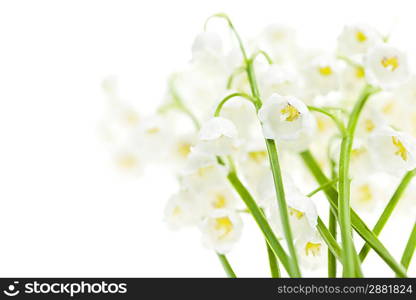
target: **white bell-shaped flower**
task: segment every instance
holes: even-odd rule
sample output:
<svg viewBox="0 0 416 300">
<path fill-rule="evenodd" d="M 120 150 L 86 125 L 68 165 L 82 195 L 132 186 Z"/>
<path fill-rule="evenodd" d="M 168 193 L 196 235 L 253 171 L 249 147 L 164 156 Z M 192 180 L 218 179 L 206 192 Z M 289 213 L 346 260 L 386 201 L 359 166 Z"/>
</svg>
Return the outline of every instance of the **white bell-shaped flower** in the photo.
<svg viewBox="0 0 416 300">
<path fill-rule="evenodd" d="M 266 99 L 275 93 L 285 96 L 286 95 L 296 95 L 299 90 L 299 79 L 294 69 L 287 66 L 272 64 L 274 65 L 269 65 L 261 72 L 259 72 L 258 79 L 259 84 L 262 97 Z"/>
<path fill-rule="evenodd" d="M 220 57 L 223 53 L 223 47 L 221 37 L 217 33 L 211 32 L 203 32 L 197 35 L 193 43 L 192 48 L 192 57 L 193 61 L 199 62 L 204 61 L 209 62 L 209 61 Z"/>
<path fill-rule="evenodd" d="M 306 270 L 312 271 L 326 266 L 327 254 L 327 248 L 326 244 L 319 235 L 317 231 L 311 232 L 304 231 L 296 240 L 295 243 L 299 257 L 299 260 L 302 267 Z"/>
<path fill-rule="evenodd" d="M 285 96 L 281 96 L 277 94 L 274 94 L 265 101 L 258 114 L 263 126 L 264 136 L 269 139 L 281 140 L 286 141 L 295 140 L 301 136 L 302 131 L 313 126 L 313 119 L 306 105 L 301 101 L 294 97 Z"/>
<path fill-rule="evenodd" d="M 202 214 L 203 210 L 200 202 L 196 196 L 189 190 L 182 190 L 177 193 L 171 196 L 165 208 L 164 214 L 164 218 L 168 225 L 172 229 L 179 229 L 184 227 L 193 226 L 197 225 L 202 219 Z"/>
<path fill-rule="evenodd" d="M 315 232 L 316 230 L 317 220 L 318 216 L 316 207 L 312 199 L 303 195 L 300 191 L 294 184 L 290 177 L 285 177 L 284 183 L 285 185 L 285 193 L 291 227 L 295 239 L 300 236 L 304 232 Z M 274 200 L 270 201 L 270 218 L 278 236 L 283 236 L 283 232 L 278 204 L 273 194 Z"/>
<path fill-rule="evenodd" d="M 216 251 L 221 254 L 225 254 L 230 251 L 235 244 L 240 239 L 242 231 L 243 223 L 241 218 L 238 213 L 230 211 L 225 210 L 216 211 L 204 220 L 200 228 L 202 233 L 202 239 L 205 246 Z"/>
<path fill-rule="evenodd" d="M 225 167 L 218 164 L 215 156 L 203 152 L 197 151 L 197 149 L 193 148 L 188 158 L 188 160 L 180 177 L 181 185 L 185 188 L 193 191 L 197 194 L 204 194 L 215 186 L 223 186 L 227 181 L 227 170 Z"/>
<path fill-rule="evenodd" d="M 415 138 L 405 133 L 396 131 L 389 127 L 382 127 L 369 136 L 369 149 L 375 165 L 381 170 L 395 175 L 399 175 L 406 171 L 413 170 L 416 166 L 416 142 Z"/>
<path fill-rule="evenodd" d="M 367 50 L 371 48 L 377 44 L 381 42 L 381 38 L 379 34 L 372 28 L 366 25 L 360 24 L 354 24 L 356 25 L 345 26 L 343 30 L 338 38 L 338 50 L 341 55 L 350 55 L 363 54 L 367 52 Z"/>
<path fill-rule="evenodd" d="M 388 188 L 391 186 L 390 181 L 384 177 L 389 176 L 381 173 L 376 174 L 371 174 L 366 177 L 361 177 L 353 178 L 351 182 L 351 206 L 355 209 L 360 212 L 373 212 L 380 205 L 384 206 L 392 191 Z M 382 186 L 379 182 L 383 182 Z"/>
<path fill-rule="evenodd" d="M 402 84 L 403 84 L 409 79 L 410 75 L 409 65 L 406 54 L 399 50 L 391 46 L 385 45 L 379 45 L 369 51 L 369 52 L 365 59 L 365 71 L 367 80 L 373 85 L 388 89 L 397 87 Z"/>
<path fill-rule="evenodd" d="M 340 64 L 330 56 L 323 54 L 321 54 L 311 59 L 307 63 L 304 69 L 304 80 L 306 84 L 306 90 L 312 95 L 324 95 L 336 90 L 340 87 Z"/>
<path fill-rule="evenodd" d="M 225 118 L 221 117 L 214 117 L 209 120 L 203 124 L 201 129 L 199 133 L 199 139 L 200 141 L 197 146 L 198 150 L 215 155 L 226 155 L 230 154 L 237 149 L 238 141 L 237 142 L 238 133 L 237 129 L 233 122 Z"/>
</svg>

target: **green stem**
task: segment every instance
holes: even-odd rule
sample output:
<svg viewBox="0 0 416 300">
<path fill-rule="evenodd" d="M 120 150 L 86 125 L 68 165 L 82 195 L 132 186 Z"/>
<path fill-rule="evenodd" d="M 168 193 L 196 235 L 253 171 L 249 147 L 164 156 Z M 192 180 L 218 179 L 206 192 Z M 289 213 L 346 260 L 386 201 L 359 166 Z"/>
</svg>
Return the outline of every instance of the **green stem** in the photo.
<svg viewBox="0 0 416 300">
<path fill-rule="evenodd" d="M 370 86 L 366 86 L 357 101 L 350 116 L 346 132 L 342 140 L 341 147 L 339 165 L 339 197 L 338 201 L 339 205 L 339 212 L 338 210 L 343 253 L 343 261 L 345 261 L 343 273 L 344 277 L 354 277 L 355 273 L 354 256 L 357 255 L 355 251 L 352 236 L 350 208 L 350 186 L 349 169 L 351 152 L 355 131 L 359 116 L 370 95 L 371 95 L 375 92 L 374 88 Z"/>
<path fill-rule="evenodd" d="M 328 247 L 328 251 L 331 252 L 332 256 L 337 259 L 342 263 L 343 263 L 341 253 L 341 248 L 336 241 L 333 236 L 330 232 L 326 227 L 323 221 L 318 217 L 317 227 L 318 231 Z M 357 256 L 355 262 L 357 271 L 358 269 L 356 276 L 358 277 L 362 277 L 362 274 L 360 270 L 358 257 Z"/>
<path fill-rule="evenodd" d="M 231 73 L 231 74 L 228 78 L 227 82 L 226 87 L 228 90 L 232 88 L 232 85 L 235 77 L 241 73 L 245 72 L 245 67 L 239 67 Z"/>
<path fill-rule="evenodd" d="M 335 180 L 330 181 L 325 184 L 320 186 L 305 196 L 307 197 L 311 197 L 317 193 L 321 191 L 326 189 L 328 186 L 332 186 L 333 185 L 337 182 L 338 182 L 338 179 L 333 179 Z"/>
<path fill-rule="evenodd" d="M 171 78 L 169 84 L 169 89 L 173 98 L 175 104 L 177 108 L 187 115 L 192 121 L 194 124 L 197 130 L 199 130 L 200 126 L 200 124 L 197 118 L 196 117 L 189 109 L 184 103 L 182 99 L 178 93 L 174 85 L 174 78 Z"/>
<path fill-rule="evenodd" d="M 341 248 L 336 241 L 333 236 L 330 232 L 326 227 L 323 221 L 322 221 L 319 216 L 318 219 L 317 228 L 321 236 L 327 245 L 328 247 L 328 251 L 332 254 L 334 258 L 338 259 L 342 264 L 341 253 Z"/>
<path fill-rule="evenodd" d="M 334 255 L 328 250 L 328 277 L 331 278 L 336 278 L 337 272 L 337 263 Z M 329 231 L 330 233 L 335 240 L 337 239 L 337 223 L 336 216 L 333 211 L 329 207 L 329 225 L 328 223 Z M 329 152 L 329 148 L 328 151 L 328 157 L 330 161 L 331 167 L 331 177 L 332 179 L 336 178 L 337 174 L 336 169 L 336 164 L 331 158 Z"/>
<path fill-rule="evenodd" d="M 293 239 L 290 227 L 286 202 L 284 192 L 280 169 L 275 143 L 273 140 L 266 139 L 266 143 L 267 147 L 276 190 L 276 194 L 283 226 L 283 229 L 287 243 L 290 255 L 290 263 L 291 275 L 297 277 L 301 277 L 299 266 L 298 266 L 296 250 L 294 246 Z M 261 101 L 253 65 L 253 60 L 248 58 L 244 45 L 240 36 L 228 16 L 224 14 L 217 14 L 212 17 L 219 17 L 225 19 L 236 37 L 246 66 L 247 75 L 255 105 L 257 110 L 261 107 L 262 101 Z"/>
<path fill-rule="evenodd" d="M 350 58 L 346 56 L 338 55 L 337 58 L 344 61 L 349 65 L 355 68 L 362 68 L 364 67 L 360 64 L 356 62 Z"/>
<path fill-rule="evenodd" d="M 275 141 L 270 139 L 266 139 L 266 144 L 269 156 L 270 164 L 273 176 L 276 194 L 279 210 L 283 231 L 291 258 L 291 267 L 296 276 L 300 278 L 300 270 L 298 265 L 296 249 L 294 245 L 292 231 L 291 232 L 289 217 L 287 205 L 285 197 L 283 182 L 281 173 Z"/>
<path fill-rule="evenodd" d="M 230 18 L 224 13 L 218 13 L 209 17 L 206 21 L 204 25 L 204 29 L 206 32 L 208 22 L 213 18 L 221 18 L 226 20 L 228 25 L 234 34 L 236 38 L 240 48 L 242 54 L 245 61 L 249 60 L 248 59 L 247 53 L 243 44 L 242 40 L 240 36 L 236 30 Z"/>
<path fill-rule="evenodd" d="M 251 61 L 255 61 L 255 60 L 259 54 L 260 55 L 261 55 L 267 60 L 268 64 L 272 65 L 273 63 L 273 61 L 268 53 L 263 50 L 259 50 L 253 54 L 250 59 Z"/>
<path fill-rule="evenodd" d="M 406 270 L 407 270 L 410 264 L 410 262 L 414 253 L 416 249 L 416 222 L 415 222 L 404 251 L 401 259 L 401 263 Z"/>
<path fill-rule="evenodd" d="M 351 222 L 354 229 L 376 252 L 386 263 L 389 267 L 401 277 L 406 277 L 406 271 L 401 264 L 399 264 L 378 239 L 376 235 L 372 232 L 355 212 L 351 208 Z M 303 151 L 301 156 L 305 164 L 318 183 L 318 184 L 323 185 L 330 181 L 324 174 L 310 151 Z M 324 191 L 324 192 L 336 217 L 338 214 L 338 193 L 330 184 Z"/>
<path fill-rule="evenodd" d="M 290 260 L 289 256 L 287 255 L 266 219 L 262 211 L 258 206 L 253 198 L 249 192 L 242 183 L 235 172 L 230 172 L 227 177 L 229 181 L 246 205 L 251 214 L 258 225 L 271 249 L 278 258 L 288 273 L 292 277 L 297 277 L 296 273 L 292 271 Z"/>
<path fill-rule="evenodd" d="M 266 139 L 266 143 L 267 147 L 276 190 L 276 195 L 282 220 L 284 232 L 290 255 L 290 275 L 293 277 L 300 277 L 301 275 L 297 260 L 297 256 L 290 227 L 287 208 L 281 175 L 275 143 L 273 140 Z M 205 29 L 208 21 L 213 17 L 224 18 L 233 32 L 238 42 L 244 61 L 252 95 L 254 99 L 254 103 L 256 107 L 256 110 L 260 109 L 262 103 L 259 92 L 254 69 L 253 64 L 253 60 L 248 58 L 244 45 L 241 38 L 230 19 L 226 14 L 221 13 L 214 15 L 207 20 L 205 24 Z M 231 175 L 231 179 L 235 173 L 231 172 L 229 176 Z M 269 244 L 275 252 L 273 245 Z M 264 217 L 264 216 L 260 210 L 260 215 Z M 254 199 L 253 202 L 255 204 Z M 267 220 L 266 222 L 268 226 Z"/>
<path fill-rule="evenodd" d="M 404 176 L 382 213 L 372 231 L 377 236 L 379 235 L 387 222 L 401 197 L 413 178 L 416 174 L 416 168 L 414 170 L 407 172 Z M 363 262 L 371 249 L 369 245 L 365 244 L 360 251 L 359 255 L 361 262 Z"/>
<path fill-rule="evenodd" d="M 225 272 L 229 278 L 237 278 L 237 277 L 230 264 L 226 256 L 222 254 L 217 253 L 217 255 L 223 267 Z"/>
<path fill-rule="evenodd" d="M 336 259 L 332 252 L 328 249 L 328 277 L 330 278 L 334 278 L 336 277 L 337 267 Z M 329 213 L 329 231 L 332 237 L 336 240 L 337 228 L 336 217 L 334 213 L 330 210 Z"/>
<path fill-rule="evenodd" d="M 270 247 L 266 240 L 266 244 L 269 262 L 270 270 L 272 279 L 273 278 L 280 278 L 280 271 L 277 259 L 273 251 Z"/>
<path fill-rule="evenodd" d="M 331 113 L 326 110 L 327 109 L 320 108 L 313 106 L 308 106 L 308 108 L 309 110 L 318 112 L 323 114 L 327 116 L 332 119 L 337 126 L 339 130 L 343 135 L 346 133 L 344 124 L 343 123 L 338 117 Z"/>
<path fill-rule="evenodd" d="M 214 113 L 214 116 L 217 117 L 219 116 L 222 109 L 225 103 L 231 99 L 235 97 L 241 97 L 252 102 L 255 106 L 255 100 L 250 96 L 244 93 L 233 93 L 229 95 L 228 95 L 219 102 L 221 103 L 218 104 Z"/>
</svg>

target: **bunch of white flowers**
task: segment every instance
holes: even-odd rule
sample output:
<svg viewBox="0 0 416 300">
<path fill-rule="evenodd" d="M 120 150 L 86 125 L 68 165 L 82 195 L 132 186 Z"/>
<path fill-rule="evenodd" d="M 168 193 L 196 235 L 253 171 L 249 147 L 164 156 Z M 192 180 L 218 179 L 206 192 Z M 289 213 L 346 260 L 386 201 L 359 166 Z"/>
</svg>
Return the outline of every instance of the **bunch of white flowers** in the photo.
<svg viewBox="0 0 416 300">
<path fill-rule="evenodd" d="M 164 218 L 173 230 L 193 226 L 201 231 L 203 243 L 218 254 L 227 274 L 232 277 L 236 275 L 225 255 L 235 247 L 243 232 L 243 215 L 253 217 L 267 243 L 272 276 L 281 276 L 280 264 L 289 277 L 300 277 L 303 270 L 327 267 L 329 277 L 336 277 L 341 265 L 343 277 L 363 277 L 361 265 L 371 249 L 398 275 L 405 278 L 415 248 L 416 226 L 411 231 L 401 260 L 394 257 L 377 237 L 396 208 L 410 218 L 416 217 L 415 202 L 406 201 L 410 196 L 405 192 L 416 172 L 416 77 L 411 73 L 407 56 L 373 28 L 361 24 L 346 26 L 338 37 L 336 52 L 309 50 L 298 43 L 293 29 L 278 25 L 269 26 L 246 46 L 227 15 L 218 13 L 208 19 L 204 31 L 196 37 L 192 49 L 192 58 L 186 69 L 171 75 L 164 102 L 153 116 L 143 117 L 120 100 L 115 80 L 105 80 L 103 87 L 111 105 L 109 116 L 102 125 L 117 165 L 136 174 L 152 162 L 171 167 L 179 182 L 178 190 L 167 202 Z M 208 24 L 214 19 L 223 19 L 235 37 L 235 46 L 228 50 L 217 33 L 208 31 Z M 379 220 L 371 231 L 359 215 L 368 213 L 377 214 Z M 365 243 L 358 252 L 354 230 Z M 316 205 L 316 201 L 324 202 L 326 197 L 328 205 L 326 209 Z"/>
</svg>

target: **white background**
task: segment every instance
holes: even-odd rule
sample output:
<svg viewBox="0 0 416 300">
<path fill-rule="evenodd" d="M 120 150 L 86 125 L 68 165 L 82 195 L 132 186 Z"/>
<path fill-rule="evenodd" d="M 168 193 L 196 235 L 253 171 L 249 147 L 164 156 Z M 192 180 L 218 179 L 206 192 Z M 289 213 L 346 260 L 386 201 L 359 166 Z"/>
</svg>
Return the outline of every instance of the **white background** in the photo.
<svg viewBox="0 0 416 300">
<path fill-rule="evenodd" d="M 172 183 L 154 170 L 141 179 L 128 178 L 115 171 L 96 130 L 103 113 L 104 102 L 99 83 L 108 74 L 117 74 L 124 85 L 125 96 L 145 111 L 149 111 L 161 100 L 167 75 L 188 61 L 193 38 L 202 28 L 204 20 L 214 12 L 228 12 L 243 36 L 251 35 L 269 23 L 283 23 L 296 27 L 307 43 L 319 47 L 331 45 L 344 24 L 358 21 L 368 23 L 386 32 L 395 24 L 396 39 L 415 54 L 415 19 L 412 1 L 319 1 L 315 0 L 231 1 L 222 0 L 196 1 L 121 1 L 88 1 L 11 1 L 1 0 L 0 6 L 0 276 L 224 276 L 215 255 L 201 246 L 197 232 L 191 230 L 175 233 L 168 230 L 162 220 L 164 203 L 172 190 Z M 246 276 L 268 276 L 264 243 L 255 227 L 244 234 L 242 241 L 230 256 L 237 273 Z M 382 276 L 376 264 L 380 263 L 375 257 L 367 263 L 368 275 Z M 395 232 L 401 240 L 406 239 L 408 229 Z M 394 242 L 387 240 L 387 244 L 394 246 Z"/>
</svg>

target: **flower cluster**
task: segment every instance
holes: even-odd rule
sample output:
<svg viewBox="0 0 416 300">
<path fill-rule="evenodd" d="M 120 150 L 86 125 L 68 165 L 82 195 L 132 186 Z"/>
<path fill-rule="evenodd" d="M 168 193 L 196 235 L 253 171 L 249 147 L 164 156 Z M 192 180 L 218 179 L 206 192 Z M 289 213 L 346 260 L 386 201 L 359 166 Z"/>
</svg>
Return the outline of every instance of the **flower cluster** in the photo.
<svg viewBox="0 0 416 300">
<path fill-rule="evenodd" d="M 102 84 L 110 104 L 109 114 L 102 126 L 116 164 L 130 173 L 140 173 L 151 163 L 160 163 L 169 168 L 178 179 L 179 189 L 168 201 L 164 213 L 167 224 L 174 229 L 194 226 L 201 231 L 203 244 L 221 255 L 228 253 L 240 239 L 243 227 L 243 215 L 253 215 L 262 230 L 287 245 L 281 251 L 288 251 L 290 259 L 286 264 L 272 238 L 267 242 L 291 276 L 298 276 L 297 269 L 315 269 L 326 265 L 327 251 L 341 260 L 345 270 L 352 268 L 358 275 L 360 268 L 348 265 L 348 258 L 358 254 L 348 248 L 348 238 L 337 238 L 330 224 L 328 230 L 323 219 L 339 214 L 340 232 L 351 230 L 351 222 L 359 222 L 342 213 L 342 204 L 349 205 L 359 214 L 379 214 L 403 176 L 409 176 L 416 166 L 416 77 L 412 75 L 406 54 L 390 43 L 388 38 L 367 25 L 359 24 L 346 26 L 339 35 L 334 52 L 312 50 L 300 44 L 293 29 L 280 25 L 271 25 L 244 45 L 229 18 L 221 14 L 214 16 L 226 20 L 236 39 L 235 47 L 227 49 L 220 35 L 207 29 L 196 37 L 192 47 L 192 57 L 187 68 L 170 76 L 165 99 L 153 116 L 142 116 L 119 98 L 116 80 L 109 78 Z M 324 191 L 327 195 L 339 193 L 339 205 L 329 213 L 327 207 L 318 206 L 317 202 L 324 202 L 324 195 L 318 191 Z M 412 203 L 408 193 L 402 193 L 400 201 L 403 213 L 414 216 L 416 203 Z M 373 240 L 366 240 L 375 250 L 378 232 L 373 232 Z"/>
</svg>

